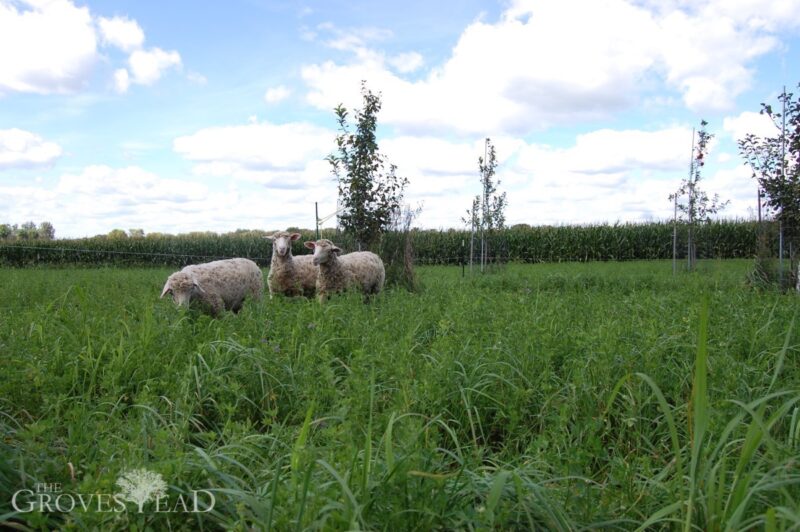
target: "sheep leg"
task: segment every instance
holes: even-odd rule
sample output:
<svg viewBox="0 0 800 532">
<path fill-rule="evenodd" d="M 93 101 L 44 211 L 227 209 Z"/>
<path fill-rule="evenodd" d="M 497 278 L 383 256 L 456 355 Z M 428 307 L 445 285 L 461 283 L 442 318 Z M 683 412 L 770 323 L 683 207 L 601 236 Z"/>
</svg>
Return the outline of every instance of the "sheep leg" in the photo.
<svg viewBox="0 0 800 532">
<path fill-rule="evenodd" d="M 224 303 L 220 295 L 213 295 L 208 302 L 210 308 L 211 316 L 215 317 L 219 316 L 224 309 Z"/>
</svg>

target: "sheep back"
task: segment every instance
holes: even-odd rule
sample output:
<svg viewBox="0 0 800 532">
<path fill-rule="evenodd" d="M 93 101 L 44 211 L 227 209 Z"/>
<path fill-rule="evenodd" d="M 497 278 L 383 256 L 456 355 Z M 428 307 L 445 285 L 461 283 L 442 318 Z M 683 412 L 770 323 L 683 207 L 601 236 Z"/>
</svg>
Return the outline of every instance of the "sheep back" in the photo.
<svg viewBox="0 0 800 532">
<path fill-rule="evenodd" d="M 380 292 L 384 284 L 385 278 L 385 270 L 384 265 L 379 256 L 374 253 L 366 251 L 350 253 L 339 257 L 339 261 L 341 262 L 344 269 L 350 273 L 346 287 L 358 286 L 364 294 L 376 294 Z"/>
<path fill-rule="evenodd" d="M 222 308 L 238 312 L 245 298 L 249 296 L 256 300 L 260 300 L 263 292 L 263 275 L 259 267 L 252 260 L 241 258 L 235 258 L 194 265 L 185 266 L 181 271 L 190 275 L 197 281 L 202 291 L 199 295 L 199 301 L 211 307 L 212 314 L 216 314 Z"/>
<path fill-rule="evenodd" d="M 383 286 L 385 278 L 385 269 L 380 257 L 370 252 L 355 252 L 345 255 L 335 257 L 327 263 L 320 265 L 317 280 L 317 291 L 320 302 L 324 302 L 328 295 L 343 291 L 349 288 L 357 288 L 366 295 L 379 293 Z"/>
</svg>

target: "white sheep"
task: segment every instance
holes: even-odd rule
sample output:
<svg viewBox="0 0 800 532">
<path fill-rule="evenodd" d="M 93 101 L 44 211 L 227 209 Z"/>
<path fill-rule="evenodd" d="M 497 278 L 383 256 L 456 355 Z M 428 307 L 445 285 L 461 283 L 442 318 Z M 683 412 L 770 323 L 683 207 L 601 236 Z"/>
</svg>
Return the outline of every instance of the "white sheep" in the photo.
<svg viewBox="0 0 800 532">
<path fill-rule="evenodd" d="M 339 256 L 342 250 L 336 246 L 328 239 L 320 239 L 315 242 L 309 241 L 304 243 L 305 247 L 314 250 L 313 263 L 318 266 L 316 289 L 320 303 L 324 303 L 328 296 L 334 293 L 340 292 L 352 287 L 358 287 L 366 296 L 379 293 L 383 286 L 385 279 L 385 267 L 379 256 L 371 252 L 355 252 Z"/>
<path fill-rule="evenodd" d="M 291 233 L 283 231 L 278 231 L 272 235 L 263 237 L 272 242 L 272 255 L 268 279 L 270 298 L 275 294 L 282 294 L 288 296 L 304 295 L 311 298 L 314 294 L 317 274 L 317 267 L 313 264 L 311 255 L 304 255 L 293 257 L 291 249 L 292 242 L 297 240 L 302 236 L 298 233 Z"/>
<path fill-rule="evenodd" d="M 251 297 L 255 300 L 261 300 L 263 289 L 263 276 L 261 270 L 253 261 L 242 258 L 236 258 L 188 266 L 170 275 L 165 284 L 160 297 L 170 293 L 174 302 L 179 306 L 189 306 L 190 302 L 195 301 L 214 317 L 218 316 L 223 309 L 238 313 L 246 297 Z"/>
</svg>

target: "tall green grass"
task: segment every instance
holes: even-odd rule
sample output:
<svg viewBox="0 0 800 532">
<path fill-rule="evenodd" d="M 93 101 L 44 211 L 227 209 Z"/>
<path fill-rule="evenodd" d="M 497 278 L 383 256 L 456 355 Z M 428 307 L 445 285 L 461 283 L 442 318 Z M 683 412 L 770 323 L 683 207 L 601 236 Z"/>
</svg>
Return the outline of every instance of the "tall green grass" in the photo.
<svg viewBox="0 0 800 532">
<path fill-rule="evenodd" d="M 791 529 L 799 523 L 800 380 L 795 297 L 749 290 L 744 281 L 749 262 L 701 262 L 699 272 L 672 277 L 670 262 L 511 265 L 499 274 L 461 278 L 459 268 L 421 268 L 422 291 L 390 290 L 366 306 L 357 295 L 335 298 L 328 304 L 279 298 L 246 304 L 241 313 L 214 320 L 157 299 L 169 269 L 1 269 L 0 302 L 0 432 L 0 520 L 21 528 L 114 529 L 430 530 L 475 529 Z M 108 493 L 122 470 L 144 467 L 163 474 L 173 494 L 212 489 L 218 501 L 213 511 L 196 515 L 81 512 L 14 515 L 9 494 L 38 482 L 61 482 L 70 493 Z"/>
</svg>

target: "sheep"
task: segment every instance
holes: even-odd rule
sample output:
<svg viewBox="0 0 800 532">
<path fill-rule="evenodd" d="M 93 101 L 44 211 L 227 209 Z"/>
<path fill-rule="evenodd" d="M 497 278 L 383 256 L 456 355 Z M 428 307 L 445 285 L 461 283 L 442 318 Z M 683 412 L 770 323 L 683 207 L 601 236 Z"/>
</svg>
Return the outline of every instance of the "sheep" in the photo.
<svg viewBox="0 0 800 532">
<path fill-rule="evenodd" d="M 336 246 L 328 239 L 321 239 L 316 241 L 308 241 L 304 243 L 305 247 L 314 250 L 313 263 L 318 266 L 316 289 L 320 304 L 324 303 L 329 295 L 353 287 L 358 287 L 365 295 L 365 300 L 369 295 L 380 293 L 385 280 L 385 269 L 382 260 L 375 254 L 371 252 L 356 252 L 339 256 L 341 249 Z"/>
<path fill-rule="evenodd" d="M 317 268 L 312 262 L 312 255 L 304 255 L 293 257 L 290 244 L 302 236 L 298 233 L 291 233 L 283 231 L 279 231 L 270 236 L 263 237 L 272 242 L 272 255 L 268 279 L 270 298 L 275 294 L 282 294 L 288 296 L 303 295 L 307 297 L 313 297 L 315 291 Z"/>
<path fill-rule="evenodd" d="M 262 298 L 263 286 L 263 278 L 261 270 L 253 261 L 242 258 L 235 258 L 188 266 L 170 275 L 163 288 L 160 298 L 170 293 L 174 302 L 179 306 L 189 306 L 190 302 L 195 301 L 206 311 L 214 317 L 218 316 L 223 309 L 238 313 L 242 306 L 244 299 L 249 296 L 258 301 Z"/>
</svg>

